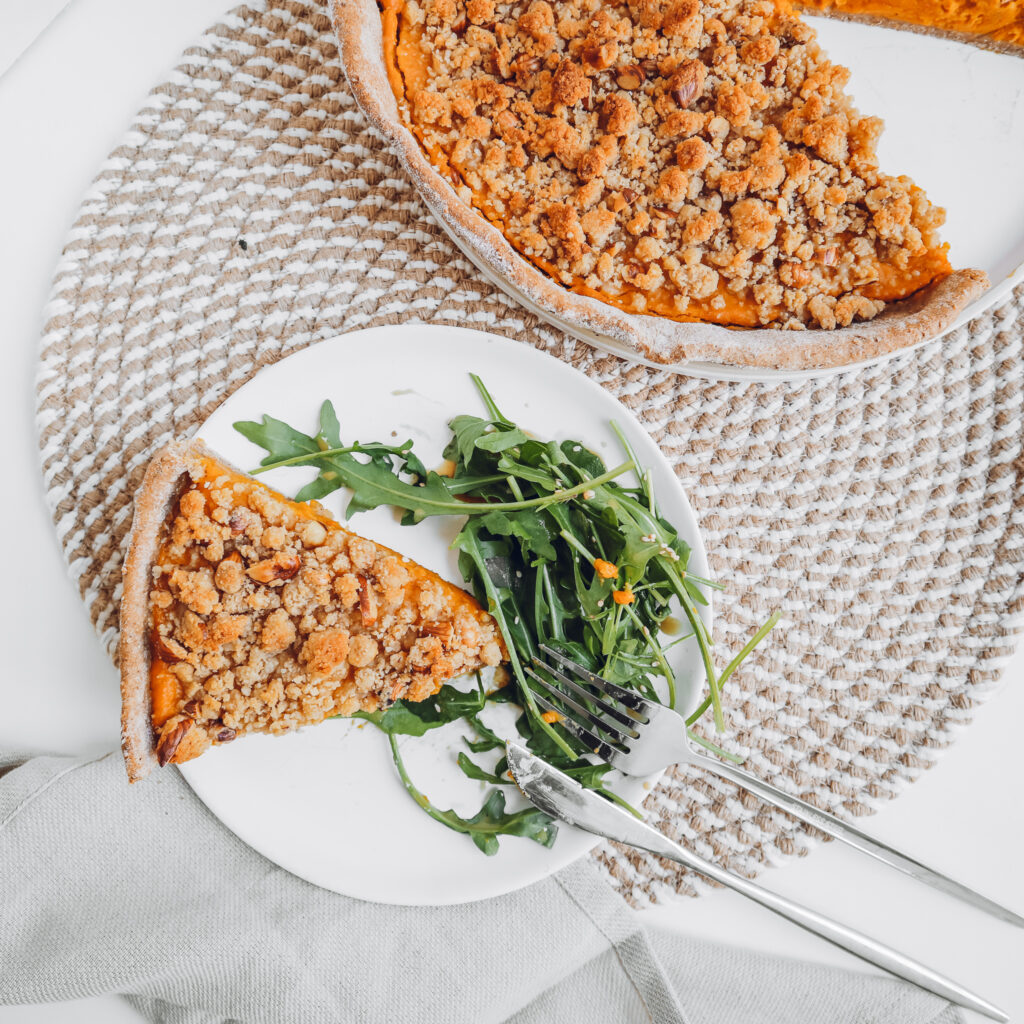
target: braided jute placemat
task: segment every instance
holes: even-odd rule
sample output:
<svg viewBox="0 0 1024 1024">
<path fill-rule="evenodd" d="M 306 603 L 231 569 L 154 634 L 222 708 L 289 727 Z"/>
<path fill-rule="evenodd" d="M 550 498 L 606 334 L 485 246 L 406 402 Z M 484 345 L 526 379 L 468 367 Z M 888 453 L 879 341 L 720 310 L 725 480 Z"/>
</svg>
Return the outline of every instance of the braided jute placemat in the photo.
<svg viewBox="0 0 1024 1024">
<path fill-rule="evenodd" d="M 381 324 L 426 322 L 474 326 L 533 344 L 573 364 L 635 411 L 673 462 L 698 513 L 715 572 L 730 585 L 718 605 L 716 629 L 723 650 L 734 651 L 776 606 L 786 615 L 769 644 L 726 687 L 727 730 L 754 772 L 843 816 L 863 815 L 930 764 L 995 681 L 1022 626 L 1024 353 L 1024 293 L 953 335 L 875 368 L 793 386 L 706 382 L 626 362 L 561 336 L 486 283 L 436 226 L 390 154 L 368 128 L 348 92 L 324 5 L 270 1 L 266 7 L 240 7 L 215 24 L 153 93 L 86 196 L 57 271 L 41 349 L 38 418 L 46 490 L 70 572 L 109 651 L 115 647 L 121 559 L 134 493 L 152 451 L 174 435 L 188 434 L 258 368 L 338 333 Z M 646 804 L 664 830 L 743 873 L 755 874 L 762 862 L 805 853 L 813 841 L 807 831 L 730 785 L 687 770 L 674 770 Z M 692 876 L 645 854 L 604 846 L 596 853 L 625 897 L 638 904 L 692 887 Z"/>
</svg>

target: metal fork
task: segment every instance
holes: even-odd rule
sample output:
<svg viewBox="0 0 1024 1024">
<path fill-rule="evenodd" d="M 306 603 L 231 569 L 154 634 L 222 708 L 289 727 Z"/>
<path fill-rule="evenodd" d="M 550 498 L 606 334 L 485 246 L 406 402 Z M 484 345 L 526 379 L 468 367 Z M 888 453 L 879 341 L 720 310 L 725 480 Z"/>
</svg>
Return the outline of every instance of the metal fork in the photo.
<svg viewBox="0 0 1024 1024">
<path fill-rule="evenodd" d="M 544 692 L 533 692 L 537 704 L 558 716 L 558 724 L 592 750 L 599 758 L 625 774 L 642 776 L 651 774 L 673 764 L 692 764 L 729 780 L 801 820 L 896 869 L 1017 926 L 1024 927 L 1024 918 L 982 895 L 837 818 L 735 766 L 692 749 L 684 718 L 672 709 L 645 698 L 638 693 L 603 679 L 552 647 L 541 644 L 541 650 L 560 667 L 538 659 L 526 671 Z M 550 679 L 535 670 L 540 668 Z"/>
</svg>

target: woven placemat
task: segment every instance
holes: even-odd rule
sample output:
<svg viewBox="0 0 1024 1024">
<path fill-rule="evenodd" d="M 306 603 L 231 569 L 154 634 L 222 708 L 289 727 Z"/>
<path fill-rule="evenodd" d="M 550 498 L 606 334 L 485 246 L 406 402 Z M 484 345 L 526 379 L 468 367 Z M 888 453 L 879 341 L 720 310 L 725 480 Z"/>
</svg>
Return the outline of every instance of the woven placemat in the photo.
<svg viewBox="0 0 1024 1024">
<path fill-rule="evenodd" d="M 879 367 L 799 385 L 712 384 L 608 357 L 547 327 L 484 281 L 441 232 L 352 102 L 323 5 L 297 2 L 238 8 L 213 27 L 151 98 L 92 184 L 56 272 L 41 351 L 38 418 L 46 491 L 69 568 L 107 649 L 115 648 L 120 565 L 133 495 L 151 453 L 174 435 L 187 434 L 258 368 L 338 333 L 381 324 L 426 322 L 475 326 L 537 346 L 573 364 L 638 414 L 675 466 L 699 515 L 715 573 L 730 583 L 715 624 L 722 649 L 734 651 L 776 606 L 786 614 L 772 641 L 726 688 L 726 719 L 733 745 L 747 753 L 751 770 L 843 816 L 864 814 L 931 763 L 996 678 L 1021 627 L 1024 560 L 1022 461 L 1024 293 L 956 333 Z M 676 769 L 651 796 L 647 806 L 666 831 L 749 876 L 765 861 L 806 852 L 812 840 L 807 831 L 728 784 Z M 624 895 L 637 904 L 693 885 L 677 867 L 635 852 L 604 846 L 597 854 Z"/>
</svg>

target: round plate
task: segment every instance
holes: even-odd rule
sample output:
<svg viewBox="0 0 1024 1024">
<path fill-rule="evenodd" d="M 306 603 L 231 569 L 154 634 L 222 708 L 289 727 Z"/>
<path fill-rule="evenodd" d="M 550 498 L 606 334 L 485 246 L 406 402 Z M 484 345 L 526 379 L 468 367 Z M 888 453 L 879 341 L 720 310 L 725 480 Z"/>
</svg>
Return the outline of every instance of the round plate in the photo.
<svg viewBox="0 0 1024 1024">
<path fill-rule="evenodd" d="M 910 175 L 948 215 L 941 237 L 949 242 L 953 266 L 981 268 L 989 275 L 991 287 L 960 314 L 951 331 L 1008 297 L 1014 287 L 1024 281 L 1024 190 L 1016 187 L 1024 161 L 1024 105 L 1018 101 L 1024 87 L 1024 59 L 928 35 L 839 20 L 808 17 L 831 60 L 852 70 L 848 91 L 862 111 L 883 117 L 886 125 L 878 147 L 880 167 L 893 173 Z M 540 306 L 489 267 L 449 232 L 468 259 L 493 283 L 539 317 L 594 347 L 648 365 L 714 380 L 781 382 L 828 376 L 883 362 L 912 350 L 906 347 L 875 359 L 824 369 L 797 370 L 723 365 L 705 361 L 688 360 L 666 365 L 643 358 L 623 342 L 568 322 Z M 435 220 L 445 228 L 445 220 L 435 212 Z"/>
<path fill-rule="evenodd" d="M 385 737 L 369 723 L 334 720 L 284 736 L 252 736 L 237 744 L 215 748 L 179 769 L 197 794 L 228 828 L 266 857 L 295 874 L 327 889 L 371 901 L 404 904 L 453 904 L 502 894 L 544 878 L 595 846 L 594 836 L 563 825 L 551 850 L 519 837 L 503 837 L 498 855 L 487 858 L 468 839 L 427 818 L 400 786 Z M 692 548 L 692 571 L 706 576 L 709 570 L 695 517 L 670 465 L 636 419 L 601 388 L 569 366 L 526 345 L 476 331 L 436 326 L 393 326 L 356 332 L 313 346 L 261 371 L 217 409 L 198 433 L 216 452 L 243 468 L 256 466 L 264 453 L 232 429 L 237 420 L 257 420 L 266 413 L 313 433 L 322 400 L 334 402 L 345 440 L 412 440 L 426 466 L 438 465 L 450 432 L 446 423 L 458 413 L 485 413 L 468 373 L 478 373 L 505 414 L 540 437 L 579 439 L 613 465 L 622 451 L 608 423 L 615 419 L 651 473 L 661 510 Z M 465 778 L 454 762 L 462 737 L 455 723 L 419 738 L 403 737 L 400 748 L 412 779 L 435 805 L 469 816 L 479 810 L 488 786 Z M 360 533 L 400 551 L 452 581 L 462 580 L 449 545 L 460 524 L 446 516 L 404 528 L 391 508 L 357 515 L 350 525 Z M 692 639 L 668 652 L 678 679 L 681 711 L 695 707 L 705 677 Z M 260 479 L 287 494 L 294 494 L 315 472 L 295 467 L 271 472 Z M 639 802 L 653 780 L 623 780 L 615 788 L 633 802 Z M 511 707 L 490 708 L 492 726 L 513 736 Z M 330 494 L 323 503 L 341 520 L 347 493 Z M 505 787 L 510 807 L 524 799 L 513 787 Z M 710 604 L 703 618 L 711 625 Z"/>
</svg>

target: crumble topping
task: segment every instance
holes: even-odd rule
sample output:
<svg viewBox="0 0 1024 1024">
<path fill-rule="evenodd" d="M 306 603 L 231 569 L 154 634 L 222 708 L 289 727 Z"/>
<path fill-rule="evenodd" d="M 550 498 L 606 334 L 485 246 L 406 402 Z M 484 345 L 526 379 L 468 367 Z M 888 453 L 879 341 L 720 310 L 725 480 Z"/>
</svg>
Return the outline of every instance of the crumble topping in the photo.
<svg viewBox="0 0 1024 1024">
<path fill-rule="evenodd" d="M 246 478 L 207 462 L 190 470 L 192 478 L 179 499 L 154 567 L 151 592 L 153 721 L 160 763 L 188 761 L 210 746 L 252 731 L 279 733 L 332 716 L 380 709 L 401 698 L 417 701 L 430 697 L 450 678 L 503 660 L 500 636 L 493 620 L 471 597 L 411 561 L 340 526 L 318 508 L 290 502 Z"/>
<path fill-rule="evenodd" d="M 460 197 L 498 225 L 517 250 L 565 285 L 633 312 L 744 325 L 832 328 L 875 317 L 887 301 L 904 297 L 950 271 L 937 231 L 945 216 L 911 180 L 879 172 L 876 155 L 881 119 L 859 115 L 843 91 L 850 72 L 830 62 L 807 27 L 782 0 L 520 0 L 384 0 L 385 44 L 392 49 L 392 79 L 403 115 L 435 164 L 450 177 Z"/>
</svg>

